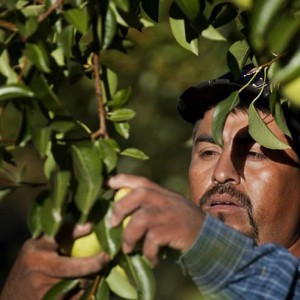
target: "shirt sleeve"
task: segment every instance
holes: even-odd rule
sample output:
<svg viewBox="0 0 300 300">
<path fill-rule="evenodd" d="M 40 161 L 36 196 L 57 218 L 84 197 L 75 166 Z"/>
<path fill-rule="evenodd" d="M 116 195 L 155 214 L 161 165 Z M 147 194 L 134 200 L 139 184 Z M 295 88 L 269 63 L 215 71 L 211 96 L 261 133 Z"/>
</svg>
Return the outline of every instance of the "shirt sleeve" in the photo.
<svg viewBox="0 0 300 300">
<path fill-rule="evenodd" d="M 207 299 L 228 299 L 232 300 L 237 299 L 300 299 L 299 271 L 298 273 L 299 260 L 284 248 L 273 244 L 266 244 L 262 246 L 255 246 L 254 241 L 207 214 L 202 230 L 194 244 L 186 253 L 181 256 L 180 261 L 181 265 L 185 268 L 196 284 L 201 294 Z"/>
</svg>

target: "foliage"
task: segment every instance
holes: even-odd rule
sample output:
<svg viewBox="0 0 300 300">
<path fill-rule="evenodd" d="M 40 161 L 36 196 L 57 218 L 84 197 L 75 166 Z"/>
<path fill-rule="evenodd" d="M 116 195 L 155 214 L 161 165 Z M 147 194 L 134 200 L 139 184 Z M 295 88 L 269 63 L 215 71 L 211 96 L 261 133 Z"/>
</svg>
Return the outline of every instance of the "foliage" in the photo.
<svg viewBox="0 0 300 300">
<path fill-rule="evenodd" d="M 225 42 L 229 44 L 226 57 L 229 68 L 237 77 L 245 64 L 252 62 L 256 67 L 254 74 L 263 68 L 274 92 L 273 104 L 278 107 L 287 96 L 291 106 L 299 106 L 300 66 L 300 46 L 297 38 L 300 30 L 299 1 L 274 1 L 244 0 L 236 1 L 198 0 L 151 1 L 143 0 L 108 0 L 104 1 L 62 0 L 29 1 L 23 0 L 5 0 L 0 3 L 0 114 L 0 149 L 2 170 L 7 171 L 6 165 L 14 165 L 12 151 L 32 143 L 43 161 L 44 179 L 37 184 L 44 187 L 35 202 L 29 215 L 28 224 L 34 238 L 43 233 L 53 236 L 57 235 L 63 224 L 71 219 L 73 223 L 91 221 L 107 251 L 114 256 L 113 265 L 121 265 L 138 291 L 138 299 L 154 299 L 154 280 L 150 269 L 141 255 L 127 256 L 120 253 L 120 230 L 109 230 L 107 220 L 112 201 L 112 192 L 105 188 L 105 180 L 116 172 L 120 155 L 144 160 L 148 158 L 141 150 L 134 148 L 121 149 L 115 135 L 128 139 L 131 133 L 130 122 L 135 116 L 135 111 L 127 106 L 132 92 L 132 87 L 120 87 L 118 75 L 104 58 L 115 50 L 125 55 L 135 47 L 132 38 L 135 33 L 157 25 L 165 16 L 160 12 L 167 8 L 170 27 L 176 41 L 184 48 L 198 56 L 202 40 L 208 39 L 216 43 Z M 96 129 L 73 115 L 66 107 L 61 90 L 65 84 L 70 88 L 83 77 L 94 86 L 95 99 L 97 103 L 99 125 Z M 253 101 L 250 111 L 250 133 L 268 147 L 278 148 L 283 147 L 276 138 L 271 137 L 264 124 L 257 113 Z M 215 123 L 214 132 L 220 144 L 220 135 L 226 116 L 238 101 L 238 92 L 223 103 Z M 86 292 L 85 298 L 94 295 L 102 299 L 109 297 L 109 286 L 104 278 L 98 282 L 96 277 L 94 286 Z M 21 174 L 11 174 L 8 185 L 1 188 L 1 195 L 5 196 L 10 189 L 32 183 L 24 182 Z M 47 297 L 51 299 L 61 292 L 74 288 L 77 280 L 61 282 Z M 277 123 L 284 124 L 282 114 L 276 114 Z"/>
</svg>

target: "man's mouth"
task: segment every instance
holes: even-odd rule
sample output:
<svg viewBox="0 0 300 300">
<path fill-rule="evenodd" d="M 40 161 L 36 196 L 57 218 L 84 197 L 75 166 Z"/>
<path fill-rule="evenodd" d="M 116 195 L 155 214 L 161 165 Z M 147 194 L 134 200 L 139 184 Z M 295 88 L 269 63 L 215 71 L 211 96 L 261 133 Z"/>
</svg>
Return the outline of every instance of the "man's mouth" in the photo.
<svg viewBox="0 0 300 300">
<path fill-rule="evenodd" d="M 226 194 L 215 194 L 210 197 L 206 202 L 202 208 L 206 211 L 215 211 L 213 212 L 220 211 L 225 211 L 232 210 L 243 209 L 245 208 L 240 202 L 237 198 L 230 196 Z"/>
</svg>

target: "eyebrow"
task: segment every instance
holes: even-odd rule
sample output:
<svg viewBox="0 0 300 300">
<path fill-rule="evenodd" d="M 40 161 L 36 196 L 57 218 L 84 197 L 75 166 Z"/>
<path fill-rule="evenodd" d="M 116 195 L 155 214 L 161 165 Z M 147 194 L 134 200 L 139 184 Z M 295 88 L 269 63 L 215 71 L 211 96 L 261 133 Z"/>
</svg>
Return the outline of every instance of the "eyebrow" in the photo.
<svg viewBox="0 0 300 300">
<path fill-rule="evenodd" d="M 217 144 L 216 143 L 211 135 L 205 134 L 199 134 L 201 135 L 197 136 L 194 143 L 195 145 L 201 143 L 201 142 L 205 142 L 213 144 Z"/>
</svg>

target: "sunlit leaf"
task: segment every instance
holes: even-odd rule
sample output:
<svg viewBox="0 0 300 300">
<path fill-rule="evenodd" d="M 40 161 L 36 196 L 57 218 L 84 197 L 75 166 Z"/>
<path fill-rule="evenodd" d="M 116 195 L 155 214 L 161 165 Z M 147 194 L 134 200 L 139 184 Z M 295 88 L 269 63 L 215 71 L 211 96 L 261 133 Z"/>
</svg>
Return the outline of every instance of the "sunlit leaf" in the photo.
<svg viewBox="0 0 300 300">
<path fill-rule="evenodd" d="M 156 285 L 155 277 L 154 276 L 149 264 L 144 257 L 140 254 L 136 254 L 128 256 L 123 256 L 120 264 L 124 269 L 128 275 L 133 281 L 137 289 L 138 293 L 138 299 L 145 300 L 151 300 L 155 299 Z"/>
<path fill-rule="evenodd" d="M 128 139 L 130 134 L 130 124 L 127 122 L 116 122 L 115 121 L 114 126 L 116 130 L 123 138 Z"/>
<path fill-rule="evenodd" d="M 105 19 L 104 32 L 103 49 L 107 49 L 113 40 L 115 36 L 117 28 L 117 23 L 115 15 L 113 10 L 109 7 L 107 11 L 106 17 Z"/>
<path fill-rule="evenodd" d="M 128 12 L 130 7 L 130 3 L 129 1 L 131 0 L 114 0 L 115 3 L 117 7 L 126 12 Z"/>
<path fill-rule="evenodd" d="M 142 151 L 138 149 L 134 148 L 128 148 L 124 150 L 119 154 L 126 156 L 142 160 L 146 160 L 150 158 Z"/>
<path fill-rule="evenodd" d="M 250 10 L 252 8 L 253 0 L 231 0 L 232 2 L 241 8 L 246 10 Z"/>
<path fill-rule="evenodd" d="M 271 149 L 283 150 L 284 149 L 290 148 L 290 146 L 280 141 L 271 131 L 263 121 L 256 110 L 253 101 L 249 107 L 248 113 L 249 117 L 249 133 L 255 141 L 261 145 L 262 146 Z"/>
<path fill-rule="evenodd" d="M 190 27 L 188 22 L 183 14 L 175 3 L 174 2 L 171 6 L 169 16 L 169 20 L 172 33 L 176 41 L 184 48 L 190 51 L 196 55 L 198 55 L 199 51 L 198 46 L 198 36 L 197 32 Z"/>
<path fill-rule="evenodd" d="M 300 76 L 288 83 L 283 85 L 283 92 L 284 94 L 288 99 L 299 107 L 300 107 L 300 92 L 299 94 L 300 88 Z"/>
<path fill-rule="evenodd" d="M 86 9 L 78 8 L 73 8 L 75 9 L 70 9 L 64 12 L 66 13 L 64 14 L 67 21 L 72 25 L 79 31 L 83 34 L 85 34 L 87 30 L 88 26 L 88 15 Z"/>
<path fill-rule="evenodd" d="M 229 114 L 232 110 L 235 107 L 239 104 L 240 100 L 239 95 L 239 91 L 234 91 L 236 92 L 231 93 L 227 98 L 217 104 L 213 115 L 212 134 L 215 141 L 218 145 L 223 145 L 222 135 L 225 122 Z"/>
<path fill-rule="evenodd" d="M 4 85 L 0 87 L 0 102 L 12 99 L 23 98 L 32 98 L 34 97 L 34 93 L 26 86 L 23 84 L 19 84 L 15 83 L 17 84 L 10 84 Z"/>
<path fill-rule="evenodd" d="M 126 108 L 122 108 L 108 113 L 108 118 L 110 121 L 117 122 L 122 122 L 130 120 L 135 117 L 136 113 L 131 109 Z"/>
<path fill-rule="evenodd" d="M 236 42 L 231 45 L 227 54 L 227 62 L 230 68 L 230 71 L 234 74 L 235 78 L 239 78 L 240 72 L 246 63 L 249 57 L 250 53 L 250 48 L 246 40 L 242 40 Z"/>
<path fill-rule="evenodd" d="M 127 275 L 123 269 L 118 265 L 111 269 L 106 281 L 111 291 L 122 298 L 127 299 L 138 299 L 138 294 L 136 289 L 130 282 Z"/>
<path fill-rule="evenodd" d="M 7 83 L 11 84 L 12 83 L 17 83 L 18 79 L 17 75 L 13 69 L 10 65 L 10 60 L 8 54 L 8 53 L 5 49 L 0 56 L 0 73 L 3 75 L 7 78 Z"/>
<path fill-rule="evenodd" d="M 129 88 L 122 89 L 116 92 L 113 96 L 112 100 L 114 104 L 114 108 L 118 108 L 122 107 L 126 104 L 127 104 L 130 97 L 132 93 L 132 89 L 131 87 L 127 87 Z"/>
<path fill-rule="evenodd" d="M 25 51 L 28 57 L 33 64 L 40 70 L 46 73 L 50 73 L 51 72 L 50 67 L 50 62 L 48 53 L 45 47 L 41 41 L 40 43 L 34 44 L 30 43 L 26 43 L 26 49 Z"/>
</svg>

